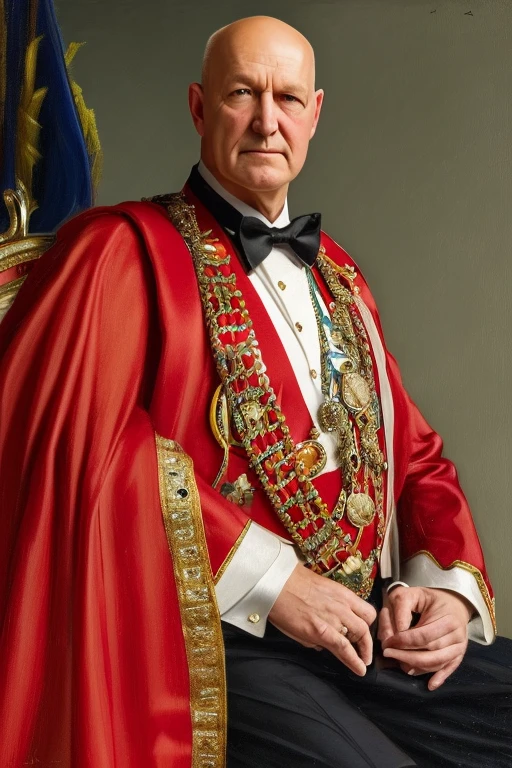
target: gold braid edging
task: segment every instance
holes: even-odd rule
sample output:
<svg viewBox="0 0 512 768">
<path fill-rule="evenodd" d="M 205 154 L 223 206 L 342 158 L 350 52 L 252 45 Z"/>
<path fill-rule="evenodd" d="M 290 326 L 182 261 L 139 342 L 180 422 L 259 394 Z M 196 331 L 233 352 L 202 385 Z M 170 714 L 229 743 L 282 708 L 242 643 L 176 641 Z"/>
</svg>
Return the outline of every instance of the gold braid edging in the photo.
<svg viewBox="0 0 512 768">
<path fill-rule="evenodd" d="M 425 550 L 420 550 L 406 559 L 408 561 L 419 555 L 425 555 L 440 569 L 444 571 L 450 570 L 454 568 L 461 568 L 467 571 L 473 575 L 477 582 L 478 586 L 489 612 L 495 635 L 497 633 L 497 628 L 495 612 L 495 600 L 490 595 L 487 586 L 480 570 L 471 564 L 464 561 L 458 560 L 453 561 L 449 566 L 442 566 L 434 556 L 429 552 Z"/>
<path fill-rule="evenodd" d="M 183 451 L 178 443 L 156 435 L 160 495 L 164 525 L 172 560 L 177 589 L 190 678 L 190 709 L 192 728 L 192 768 L 224 768 L 226 748 L 226 693 L 224 648 L 220 619 L 205 538 L 198 491 L 195 483 L 192 460 Z"/>
<path fill-rule="evenodd" d="M 226 570 L 243 540 L 250 527 L 252 520 L 248 520 L 242 531 L 217 572 L 214 579 L 215 586 L 220 580 L 220 579 Z"/>
</svg>

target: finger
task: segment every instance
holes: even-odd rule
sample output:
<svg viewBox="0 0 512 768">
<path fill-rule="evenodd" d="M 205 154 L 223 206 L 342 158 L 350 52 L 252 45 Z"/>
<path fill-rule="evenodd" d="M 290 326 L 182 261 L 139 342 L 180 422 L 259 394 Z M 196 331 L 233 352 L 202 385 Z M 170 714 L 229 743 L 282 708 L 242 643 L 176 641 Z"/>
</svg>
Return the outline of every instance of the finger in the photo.
<svg viewBox="0 0 512 768">
<path fill-rule="evenodd" d="M 413 616 L 413 611 L 417 610 L 418 596 L 414 588 L 401 588 L 399 587 L 390 594 L 389 606 L 392 613 L 394 623 L 397 632 L 407 631 L 411 624 Z"/>
<path fill-rule="evenodd" d="M 365 629 L 364 631 L 358 634 L 351 630 L 350 629 L 346 637 L 351 642 L 356 646 L 360 657 L 366 666 L 371 665 L 373 654 L 373 641 L 367 625 L 363 621 Z"/>
<path fill-rule="evenodd" d="M 329 622 L 339 633 L 343 627 L 348 631 L 342 632 L 346 637 L 357 649 L 360 657 L 367 667 L 371 663 L 373 651 L 373 642 L 367 623 L 349 610 L 340 610 L 339 614 L 331 614 L 329 617 Z"/>
<path fill-rule="evenodd" d="M 341 634 L 331 625 L 326 622 L 321 622 L 316 628 L 318 638 L 317 643 L 330 652 L 352 671 L 359 676 L 364 676 L 366 672 L 366 665 L 363 660 L 359 657 L 355 649 L 349 640 L 345 636 Z"/>
<path fill-rule="evenodd" d="M 458 624 L 452 617 L 446 616 L 426 624 L 420 624 L 406 631 L 395 633 L 392 637 L 388 637 L 383 643 L 383 647 L 393 647 L 399 649 L 418 649 L 437 650 L 459 642 L 462 642 L 466 634 L 465 629 Z"/>
<path fill-rule="evenodd" d="M 436 672 L 452 662 L 454 658 L 464 653 L 465 647 L 462 643 L 436 651 L 406 650 L 388 648 L 383 651 L 383 655 L 408 664 L 419 672 Z"/>
<path fill-rule="evenodd" d="M 465 643 L 466 637 L 465 632 L 460 628 L 439 637 L 425 644 L 423 650 L 435 651 Z"/>
<path fill-rule="evenodd" d="M 428 688 L 432 691 L 440 687 L 447 679 L 458 667 L 462 661 L 464 654 L 460 654 L 449 664 L 442 669 L 436 672 L 430 679 L 428 683 Z"/>
<path fill-rule="evenodd" d="M 343 588 L 343 592 L 336 593 L 335 601 L 345 608 L 348 608 L 360 618 L 369 626 L 374 622 L 377 616 L 376 609 L 349 589 L 341 585 L 335 585 Z"/>
<path fill-rule="evenodd" d="M 383 645 L 386 641 L 386 640 L 394 635 L 396 631 L 392 621 L 392 615 L 390 609 L 386 606 L 380 611 L 379 618 L 378 631 L 377 636 Z"/>
</svg>

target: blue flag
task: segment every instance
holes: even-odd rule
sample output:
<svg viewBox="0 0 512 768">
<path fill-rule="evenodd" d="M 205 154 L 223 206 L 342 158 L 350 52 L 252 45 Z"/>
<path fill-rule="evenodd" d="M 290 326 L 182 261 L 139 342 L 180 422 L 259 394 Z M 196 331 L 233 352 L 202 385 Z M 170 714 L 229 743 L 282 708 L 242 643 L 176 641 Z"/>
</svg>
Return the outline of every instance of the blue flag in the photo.
<svg viewBox="0 0 512 768">
<path fill-rule="evenodd" d="M 98 176 L 101 154 L 92 110 L 87 110 L 78 87 L 68 75 L 68 64 L 79 46 L 73 45 L 65 55 L 52 0 L 0 0 L 0 50 L 6 54 L 0 57 L 0 192 L 23 187 L 33 208 L 29 228 L 31 232 L 53 232 L 61 223 L 93 203 L 93 176 Z M 0 199 L 0 232 L 6 231 L 9 222 L 4 203 Z"/>
</svg>

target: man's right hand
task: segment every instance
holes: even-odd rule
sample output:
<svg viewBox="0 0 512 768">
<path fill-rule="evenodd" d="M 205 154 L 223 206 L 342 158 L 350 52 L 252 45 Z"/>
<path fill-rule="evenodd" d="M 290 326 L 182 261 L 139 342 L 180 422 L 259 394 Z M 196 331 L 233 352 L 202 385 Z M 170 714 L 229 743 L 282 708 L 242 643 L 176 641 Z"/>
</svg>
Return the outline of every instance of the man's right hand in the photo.
<svg viewBox="0 0 512 768">
<path fill-rule="evenodd" d="M 346 587 L 314 572 L 300 564 L 296 566 L 280 593 L 269 614 L 269 619 L 279 630 L 304 646 L 328 650 L 357 675 L 364 676 L 372 658 L 373 643 L 369 628 L 376 618 L 376 612 L 374 608 Z M 349 632 L 344 634 L 345 627 Z"/>
</svg>

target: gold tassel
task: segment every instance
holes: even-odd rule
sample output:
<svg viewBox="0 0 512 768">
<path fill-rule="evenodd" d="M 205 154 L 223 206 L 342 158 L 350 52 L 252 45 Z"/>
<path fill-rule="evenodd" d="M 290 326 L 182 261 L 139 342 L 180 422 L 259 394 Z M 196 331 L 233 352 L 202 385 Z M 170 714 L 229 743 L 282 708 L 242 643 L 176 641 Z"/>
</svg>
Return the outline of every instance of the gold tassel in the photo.
<svg viewBox="0 0 512 768">
<path fill-rule="evenodd" d="M 39 113 L 48 88 L 44 87 L 34 91 L 35 83 L 37 58 L 39 45 L 43 36 L 39 36 L 28 45 L 25 57 L 25 71 L 18 110 L 16 156 L 15 163 L 15 171 L 17 179 L 27 190 L 30 214 L 38 206 L 32 195 L 32 180 L 34 166 L 41 157 L 38 149 L 41 126 L 38 122 Z"/>
<path fill-rule="evenodd" d="M 94 110 L 87 108 L 83 95 L 82 90 L 72 78 L 70 74 L 69 68 L 77 52 L 85 43 L 70 43 L 65 54 L 65 62 L 76 108 L 82 128 L 88 154 L 91 159 L 91 174 L 94 192 L 95 194 L 102 174 L 103 158 Z"/>
</svg>

